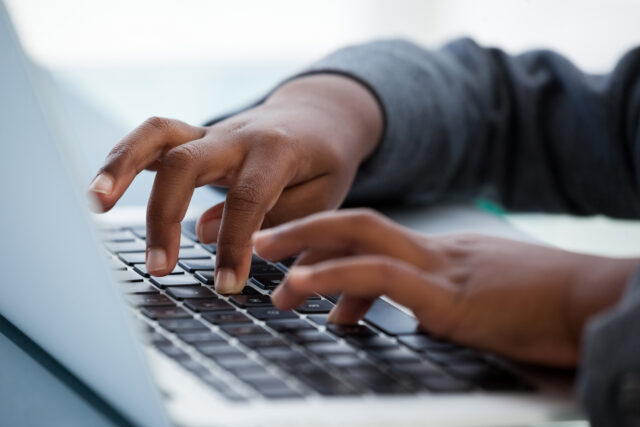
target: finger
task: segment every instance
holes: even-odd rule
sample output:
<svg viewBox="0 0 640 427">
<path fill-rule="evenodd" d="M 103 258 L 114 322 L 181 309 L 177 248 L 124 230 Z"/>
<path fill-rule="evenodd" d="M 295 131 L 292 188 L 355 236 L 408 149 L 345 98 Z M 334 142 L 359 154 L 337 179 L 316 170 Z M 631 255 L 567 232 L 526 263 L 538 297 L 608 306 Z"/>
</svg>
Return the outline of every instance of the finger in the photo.
<svg viewBox="0 0 640 427">
<path fill-rule="evenodd" d="M 358 321 L 363 318 L 374 302 L 376 298 L 359 297 L 348 295 L 342 295 L 338 300 L 336 304 L 329 314 L 328 321 L 332 323 L 349 325 L 352 324 L 357 324 Z"/>
<path fill-rule="evenodd" d="M 200 215 L 196 225 L 196 233 L 199 240 L 203 243 L 213 243 L 217 241 L 224 208 L 224 202 L 220 202 Z"/>
<path fill-rule="evenodd" d="M 381 215 L 369 210 L 356 209 L 333 212 L 323 212 L 270 229 L 261 231 L 254 236 L 255 250 L 261 256 L 270 260 L 279 260 L 311 248 L 329 250 L 345 250 L 358 254 L 380 254 L 400 258 L 417 266 L 424 267 L 425 259 L 429 255 L 425 247 L 419 244 L 412 232 L 392 222 Z"/>
<path fill-rule="evenodd" d="M 343 199 L 344 195 L 338 194 L 332 190 L 336 187 L 334 175 L 323 175 L 313 179 L 288 187 L 283 191 L 274 207 L 266 214 L 265 219 L 262 225 L 263 229 L 277 226 L 292 220 L 304 217 L 321 211 L 337 209 Z"/>
<path fill-rule="evenodd" d="M 344 256 L 345 254 L 340 251 L 332 251 L 310 250 L 304 252 L 298 256 L 292 267 L 316 264 L 323 261 Z M 286 286 L 286 280 L 278 286 L 274 292 L 281 295 L 279 302 L 281 305 L 289 307 L 297 307 L 303 304 L 309 295 L 297 293 L 290 289 L 286 291 L 279 291 L 278 288 L 281 287 Z"/>
<path fill-rule="evenodd" d="M 201 138 L 205 133 L 204 128 L 189 125 L 181 121 L 154 117 L 149 119 L 129 134 L 111 150 L 103 165 L 89 187 L 89 191 L 98 201 L 103 211 L 109 210 L 123 194 L 137 174 L 148 166 L 154 164 L 165 151 L 181 144 Z"/>
<path fill-rule="evenodd" d="M 251 238 L 253 233 L 260 228 L 266 214 L 275 204 L 283 189 L 291 179 L 290 173 L 291 169 L 286 158 L 280 154 L 275 154 L 264 149 L 256 148 L 249 153 L 245 159 L 237 180 L 230 188 L 225 201 L 218 239 L 218 246 L 216 256 L 216 269 L 215 276 L 216 290 L 221 293 L 233 293 L 241 291 L 247 279 L 252 255 L 252 245 Z M 278 161 L 278 168 L 271 167 L 276 157 Z"/>
<path fill-rule="evenodd" d="M 283 292 L 294 292 L 298 294 L 309 295 L 314 293 L 327 294 L 340 292 L 351 297 L 366 299 L 374 299 L 381 295 L 386 295 L 395 301 L 411 309 L 420 317 L 423 313 L 432 312 L 424 318 L 430 321 L 435 315 L 451 310 L 454 306 L 456 291 L 438 280 L 435 276 L 428 275 L 410 264 L 385 256 L 357 256 L 327 261 L 311 266 L 291 268 L 285 280 L 286 286 L 282 287 Z M 280 297 L 275 293 L 271 296 L 278 305 Z M 279 308 L 295 308 L 283 306 Z"/>
<path fill-rule="evenodd" d="M 175 265 L 178 256 L 180 236 L 180 224 L 186 213 L 194 188 L 215 180 L 227 172 L 227 167 L 238 163 L 239 154 L 230 149 L 223 143 L 213 143 L 209 140 L 201 139 L 174 148 L 167 152 L 164 156 L 155 178 L 147 209 L 147 269 L 154 275 L 164 275 L 169 273 Z"/>
</svg>

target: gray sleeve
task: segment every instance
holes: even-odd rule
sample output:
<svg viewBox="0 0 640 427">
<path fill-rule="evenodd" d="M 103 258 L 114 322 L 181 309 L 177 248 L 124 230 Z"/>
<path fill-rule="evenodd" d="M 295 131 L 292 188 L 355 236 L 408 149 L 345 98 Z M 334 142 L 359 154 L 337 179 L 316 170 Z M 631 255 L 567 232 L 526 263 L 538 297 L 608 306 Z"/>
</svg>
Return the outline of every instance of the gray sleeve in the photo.
<svg viewBox="0 0 640 427">
<path fill-rule="evenodd" d="M 426 202 L 447 197 L 466 198 L 480 195 L 491 198 L 508 209 L 532 211 L 561 212 L 583 215 L 598 213 L 616 217 L 640 217 L 640 148 L 638 127 L 640 123 L 640 48 L 628 53 L 611 74 L 599 76 L 584 74 L 563 57 L 549 51 L 532 51 L 513 57 L 497 49 L 480 47 L 470 39 L 460 39 L 437 50 L 428 50 L 403 40 L 380 41 L 344 48 L 315 63 L 300 75 L 319 73 L 337 73 L 349 76 L 368 86 L 380 102 L 385 118 L 384 136 L 376 151 L 361 167 L 349 197 L 351 202 L 410 201 Z"/>
<path fill-rule="evenodd" d="M 622 302 L 616 310 L 592 320 L 587 329 L 579 389 L 581 401 L 587 410 L 593 427 L 609 426 L 622 427 L 640 427 L 640 268 L 636 273 Z"/>
</svg>

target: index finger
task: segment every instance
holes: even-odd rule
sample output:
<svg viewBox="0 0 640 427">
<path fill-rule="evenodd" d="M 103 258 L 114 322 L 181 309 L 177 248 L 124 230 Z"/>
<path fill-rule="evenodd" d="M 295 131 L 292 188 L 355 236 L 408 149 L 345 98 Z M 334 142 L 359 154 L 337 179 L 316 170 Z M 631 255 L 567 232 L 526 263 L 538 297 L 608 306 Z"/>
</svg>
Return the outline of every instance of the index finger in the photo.
<svg viewBox="0 0 640 427">
<path fill-rule="evenodd" d="M 201 138 L 205 133 L 204 128 L 193 126 L 177 120 L 155 117 L 151 117 L 127 135 L 117 144 L 113 148 L 107 156 L 104 163 L 90 185 L 89 190 L 98 201 L 103 211 L 109 210 L 124 193 L 138 173 L 152 164 L 167 150 L 187 142 Z"/>
</svg>

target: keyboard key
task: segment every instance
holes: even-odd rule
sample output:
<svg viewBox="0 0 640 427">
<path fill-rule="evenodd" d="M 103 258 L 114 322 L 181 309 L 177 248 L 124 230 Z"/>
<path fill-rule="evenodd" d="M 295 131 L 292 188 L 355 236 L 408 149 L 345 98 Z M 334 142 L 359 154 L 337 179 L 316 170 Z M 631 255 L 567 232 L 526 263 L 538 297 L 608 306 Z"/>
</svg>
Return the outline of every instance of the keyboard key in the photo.
<svg viewBox="0 0 640 427">
<path fill-rule="evenodd" d="M 397 338 L 401 343 L 418 352 L 427 351 L 431 351 L 431 350 L 443 352 L 456 350 L 461 348 L 461 347 L 452 343 L 444 341 L 422 334 L 413 334 L 400 336 Z"/>
<path fill-rule="evenodd" d="M 319 331 L 314 329 L 309 330 L 301 330 L 287 333 L 287 338 L 296 343 L 304 345 L 311 343 L 329 343 L 334 342 L 337 340 L 328 334 Z"/>
<path fill-rule="evenodd" d="M 214 332 L 209 330 L 203 331 L 186 331 L 182 330 L 177 333 L 179 338 L 183 341 L 189 344 L 204 343 L 221 342 L 225 342 L 224 338 L 218 334 Z"/>
<path fill-rule="evenodd" d="M 461 380 L 465 380 L 477 385 L 485 389 L 493 391 L 503 390 L 501 391 L 518 389 L 520 385 L 520 381 L 512 374 L 483 362 L 464 362 L 451 365 L 446 365 L 445 370 L 451 375 Z"/>
<path fill-rule="evenodd" d="M 315 369 L 307 372 L 300 372 L 297 377 L 298 379 L 317 392 L 323 395 L 344 395 L 353 394 L 353 390 L 347 385 L 333 377 L 323 370 L 319 369 Z"/>
<path fill-rule="evenodd" d="M 180 365 L 184 368 L 192 372 L 198 376 L 201 376 L 209 373 L 208 368 L 191 358 L 184 358 L 179 361 Z"/>
<path fill-rule="evenodd" d="M 264 379 L 248 381 L 247 382 L 256 389 L 259 393 L 268 398 L 293 398 L 302 396 L 301 393 L 293 389 L 281 380 L 276 378 L 271 379 Z"/>
<path fill-rule="evenodd" d="M 113 253 L 142 252 L 144 253 L 146 249 L 146 245 L 144 241 L 136 240 L 137 241 L 115 242 L 105 242 L 104 244 L 107 249 L 108 250 Z"/>
<path fill-rule="evenodd" d="M 194 311 L 199 312 L 227 311 L 233 310 L 233 306 L 227 302 L 223 300 L 215 298 L 217 299 L 195 299 L 185 300 L 184 304 L 188 308 Z"/>
<path fill-rule="evenodd" d="M 121 260 L 112 258 L 107 259 L 107 265 L 109 269 L 114 270 L 125 270 L 126 268 L 126 264 L 124 264 Z"/>
<path fill-rule="evenodd" d="M 346 374 L 347 377 L 360 383 L 369 389 L 377 393 L 384 394 L 403 394 L 413 392 L 414 388 L 407 382 L 402 382 L 387 374 L 375 369 L 349 369 Z"/>
<path fill-rule="evenodd" d="M 258 348 L 256 351 L 264 358 L 276 364 L 281 365 L 289 366 L 307 364 L 310 362 L 307 357 L 297 350 L 287 347 L 277 347 L 273 348 Z"/>
<path fill-rule="evenodd" d="M 361 358 L 354 354 L 340 354 L 336 355 L 328 356 L 324 358 L 325 362 L 334 367 L 342 369 L 349 368 L 374 367 L 371 361 Z"/>
<path fill-rule="evenodd" d="M 356 346 L 361 348 L 370 350 L 375 349 L 383 349 L 398 348 L 399 346 L 394 340 L 389 338 L 385 336 L 350 336 L 346 338 L 348 342 Z"/>
<path fill-rule="evenodd" d="M 221 357 L 216 360 L 216 363 L 225 369 L 233 372 L 244 371 L 249 371 L 263 368 L 262 366 L 256 362 L 243 355 L 242 357 Z"/>
<path fill-rule="evenodd" d="M 447 393 L 468 391 L 473 389 L 473 386 L 469 383 L 465 381 L 456 379 L 444 374 L 428 375 L 416 378 L 418 381 L 429 390 L 433 392 L 442 392 Z"/>
<path fill-rule="evenodd" d="M 209 322 L 216 325 L 238 323 L 252 323 L 251 319 L 244 314 L 239 312 L 213 312 L 209 313 L 203 313 L 202 317 Z"/>
<path fill-rule="evenodd" d="M 192 259 L 200 259 L 211 260 L 212 264 L 214 262 L 212 257 L 210 253 L 199 247 L 193 247 L 191 248 L 181 248 L 177 257 L 181 260 L 188 259 L 194 260 Z"/>
<path fill-rule="evenodd" d="M 146 259 L 145 252 L 133 252 L 131 253 L 119 253 L 118 256 L 122 261 L 131 266 L 135 264 L 145 263 Z"/>
<path fill-rule="evenodd" d="M 131 231 L 127 230 L 115 230 L 113 231 L 109 231 L 100 233 L 101 235 L 101 240 L 105 242 L 126 242 L 135 240 L 135 235 Z"/>
<path fill-rule="evenodd" d="M 258 276 L 251 277 L 251 282 L 257 286 L 263 289 L 272 290 L 276 288 L 280 284 L 284 277 L 283 272 L 278 275 Z"/>
<path fill-rule="evenodd" d="M 307 300 L 304 304 L 296 309 L 297 312 L 308 314 L 325 313 L 329 313 L 333 307 L 333 304 L 332 304 L 326 300 Z"/>
<path fill-rule="evenodd" d="M 188 237 L 192 240 L 196 242 L 198 242 L 199 241 L 196 234 L 196 220 L 186 220 L 181 223 L 181 228 L 182 234 L 183 234 Z"/>
<path fill-rule="evenodd" d="M 141 310 L 142 314 L 154 320 L 159 319 L 188 318 L 192 316 L 183 309 L 178 307 L 143 307 Z"/>
<path fill-rule="evenodd" d="M 311 344 L 306 347 L 309 351 L 321 357 L 323 356 L 343 354 L 352 354 L 356 352 L 354 348 L 342 342 L 338 343 L 329 343 Z"/>
<path fill-rule="evenodd" d="M 469 362 L 482 361 L 480 354 L 469 349 L 450 351 L 448 349 L 444 351 L 431 351 L 423 352 L 424 356 L 433 362 L 442 365 L 446 365 L 464 361 Z"/>
<path fill-rule="evenodd" d="M 189 286 L 198 285 L 201 283 L 189 275 L 172 275 L 160 277 L 151 276 L 150 282 L 159 287 L 164 288 L 170 286 Z"/>
<path fill-rule="evenodd" d="M 137 226 L 129 227 L 129 229 L 133 234 L 142 239 L 146 239 L 146 225 L 139 225 L 141 226 Z"/>
<path fill-rule="evenodd" d="M 424 360 L 417 363 L 399 364 L 392 367 L 394 372 L 406 375 L 412 378 L 416 378 L 424 376 L 435 375 L 442 375 L 442 370 L 434 365 Z"/>
<path fill-rule="evenodd" d="M 213 243 L 214 244 L 201 244 L 202 247 L 207 251 L 215 255 L 217 252 L 217 244 Z"/>
<path fill-rule="evenodd" d="M 165 329 L 171 332 L 190 331 L 192 332 L 197 331 L 206 332 L 208 330 L 203 323 L 195 319 L 191 318 L 180 318 L 176 319 L 162 319 L 158 321 L 159 325 Z"/>
<path fill-rule="evenodd" d="M 184 351 L 173 345 L 164 345 L 162 346 L 156 347 L 157 349 L 169 357 L 178 360 L 185 359 L 189 358 L 188 354 L 184 352 Z"/>
<path fill-rule="evenodd" d="M 213 271 L 215 267 L 215 260 L 208 260 L 210 259 L 202 260 L 192 260 L 189 259 L 185 260 L 180 260 L 178 264 L 180 267 L 189 272 L 192 273 L 198 270 Z"/>
<path fill-rule="evenodd" d="M 364 319 L 369 323 L 390 335 L 413 334 L 417 332 L 418 327 L 418 323 L 416 319 L 383 299 L 377 299 L 365 316 Z"/>
<path fill-rule="evenodd" d="M 211 299 L 217 299 L 216 295 L 210 290 L 202 286 L 185 286 L 171 287 L 171 286 L 166 288 L 167 293 L 172 297 L 179 300 L 188 299 L 200 299 L 204 298 Z"/>
<path fill-rule="evenodd" d="M 147 270 L 146 264 L 134 264 L 133 268 L 135 272 L 142 276 L 146 277 L 150 277 L 150 275 Z M 171 275 L 182 274 L 185 272 L 179 267 L 177 265 L 169 274 Z"/>
<path fill-rule="evenodd" d="M 265 329 L 262 326 L 254 324 L 242 324 L 240 325 L 227 325 L 221 326 L 221 329 L 230 335 L 235 337 L 251 335 L 254 336 L 258 335 L 262 335 L 271 336 L 271 334 Z"/>
<path fill-rule="evenodd" d="M 248 313 L 257 318 L 261 320 L 285 319 L 292 318 L 297 318 L 297 315 L 293 311 L 289 310 L 280 310 L 276 308 L 272 307 L 254 307 L 247 309 Z"/>
<path fill-rule="evenodd" d="M 415 363 L 420 363 L 422 359 L 414 353 L 411 352 L 403 348 L 394 348 L 396 349 L 382 350 L 369 353 L 375 357 L 387 363 L 394 364 L 400 364 L 404 363 L 408 364 Z"/>
<path fill-rule="evenodd" d="M 323 326 L 327 325 L 328 321 L 328 315 L 324 314 L 317 314 L 313 315 L 310 315 L 306 318 L 318 325 Z"/>
<path fill-rule="evenodd" d="M 245 295 L 241 294 L 237 295 L 230 295 L 230 301 L 236 305 L 243 308 L 251 307 L 266 306 L 273 306 L 270 296 L 255 293 L 257 294 L 251 295 Z"/>
<path fill-rule="evenodd" d="M 295 261 L 296 259 L 296 257 L 290 257 L 280 261 L 279 264 L 287 268 L 287 269 L 291 267 Z"/>
<path fill-rule="evenodd" d="M 266 322 L 267 326 L 279 332 L 293 331 L 306 330 L 316 330 L 309 322 L 301 319 L 277 319 L 275 320 L 270 320 Z"/>
<path fill-rule="evenodd" d="M 175 303 L 168 298 L 164 295 L 157 293 L 153 294 L 129 295 L 125 298 L 129 303 L 135 306 L 141 307 L 146 306 L 175 306 Z"/>
<path fill-rule="evenodd" d="M 141 282 L 144 280 L 141 276 L 134 272 L 130 270 L 119 270 L 113 272 L 115 277 L 116 281 L 121 282 Z"/>
<path fill-rule="evenodd" d="M 214 271 L 212 270 L 210 271 L 196 271 L 195 275 L 194 275 L 196 279 L 205 284 L 209 285 L 213 285 L 214 283 Z"/>
<path fill-rule="evenodd" d="M 240 350 L 225 343 L 203 343 L 196 345 L 196 349 L 201 353 L 206 356 L 214 359 L 231 358 L 241 358 L 245 357 L 243 353 Z"/>
<path fill-rule="evenodd" d="M 258 348 L 286 347 L 288 345 L 280 338 L 269 335 L 267 336 L 239 336 L 238 339 L 246 346 L 253 349 Z"/>
<path fill-rule="evenodd" d="M 250 276 L 268 276 L 272 275 L 279 276 L 283 275 L 282 271 L 272 265 L 265 262 L 260 263 L 252 263 L 250 270 Z"/>
<path fill-rule="evenodd" d="M 120 289 L 123 293 L 130 294 L 144 294 L 151 293 L 153 294 L 158 293 L 157 289 L 151 286 L 147 283 L 139 282 L 131 282 L 127 283 L 120 283 Z"/>
<path fill-rule="evenodd" d="M 361 324 L 351 325 L 340 325 L 331 323 L 327 323 L 326 326 L 327 330 L 338 336 L 343 337 L 371 337 L 377 334 L 370 328 L 366 326 Z"/>
</svg>

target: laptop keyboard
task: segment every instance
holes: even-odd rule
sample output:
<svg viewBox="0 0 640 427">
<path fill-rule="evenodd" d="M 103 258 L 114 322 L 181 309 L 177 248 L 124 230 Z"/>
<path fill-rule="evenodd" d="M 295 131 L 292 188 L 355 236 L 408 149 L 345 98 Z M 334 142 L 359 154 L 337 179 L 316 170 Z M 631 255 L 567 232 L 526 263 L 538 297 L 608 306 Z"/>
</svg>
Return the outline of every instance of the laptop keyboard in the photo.
<svg viewBox="0 0 640 427">
<path fill-rule="evenodd" d="M 270 263 L 254 255 L 249 280 L 240 294 L 222 295 L 215 292 L 213 285 L 216 245 L 199 243 L 195 234 L 195 222 L 184 222 L 178 266 L 165 277 L 150 277 L 145 266 L 145 226 L 102 230 L 109 266 L 113 270 L 127 301 L 138 319 L 143 322 L 151 345 L 231 401 L 260 398 L 275 399 L 315 396 L 373 395 L 377 394 L 394 395 L 425 393 L 462 393 L 476 390 L 525 392 L 534 389 L 510 365 L 495 357 L 442 340 L 419 330 L 415 319 L 386 301 L 378 299 L 360 324 L 346 326 L 327 323 L 327 317 L 337 298 L 331 295 L 311 297 L 297 310 L 279 310 L 271 304 L 270 294 L 284 277 L 292 259 L 277 263 Z"/>
</svg>

